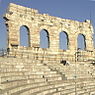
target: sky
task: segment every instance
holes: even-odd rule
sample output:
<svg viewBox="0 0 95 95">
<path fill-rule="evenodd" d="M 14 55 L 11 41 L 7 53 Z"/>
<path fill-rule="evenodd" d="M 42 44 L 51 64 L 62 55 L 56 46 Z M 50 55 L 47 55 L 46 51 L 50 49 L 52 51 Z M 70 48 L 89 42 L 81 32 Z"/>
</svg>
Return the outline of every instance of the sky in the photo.
<svg viewBox="0 0 95 95">
<path fill-rule="evenodd" d="M 81 22 L 85 20 L 86 19 L 91 19 L 92 21 L 93 26 L 95 26 L 95 0 L 0 0 L 0 49 L 5 48 L 7 47 L 6 43 L 7 39 L 7 33 L 4 18 L 3 20 L 3 15 L 4 15 L 9 4 L 9 3 L 13 3 L 27 7 L 32 8 L 39 10 L 40 13 L 44 13 L 48 14 L 52 16 L 60 17 L 66 19 L 77 20 Z"/>
</svg>

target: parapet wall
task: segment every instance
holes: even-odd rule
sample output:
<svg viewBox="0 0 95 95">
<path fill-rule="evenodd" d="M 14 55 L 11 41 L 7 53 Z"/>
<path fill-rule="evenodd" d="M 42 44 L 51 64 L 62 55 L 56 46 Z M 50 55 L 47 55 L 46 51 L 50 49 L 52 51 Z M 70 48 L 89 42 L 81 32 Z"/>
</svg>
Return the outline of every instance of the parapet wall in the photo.
<svg viewBox="0 0 95 95">
<path fill-rule="evenodd" d="M 77 51 L 78 46 L 77 43 L 77 38 L 79 34 L 81 34 L 85 36 L 86 47 L 85 51 L 83 51 L 88 57 L 88 55 L 92 58 L 93 56 L 87 51 L 92 52 L 93 52 L 94 49 L 93 44 L 93 36 L 92 38 L 93 33 L 93 29 L 92 25 L 91 25 L 89 20 L 83 21 L 85 22 L 80 22 L 66 19 L 58 18 L 59 17 L 50 16 L 47 14 L 40 14 L 38 11 L 38 10 L 33 9 L 24 7 L 19 5 L 13 4 L 11 3 L 8 8 L 7 12 L 4 17 L 6 20 L 6 24 L 8 32 L 8 49 L 15 51 L 15 50 L 19 51 L 21 47 L 22 49 L 23 51 L 24 49 L 25 48 L 20 46 L 20 28 L 21 26 L 25 26 L 28 27 L 29 31 L 29 47 L 25 47 L 27 48 L 31 47 L 31 51 L 34 49 L 32 48 L 36 48 L 39 50 L 37 51 L 39 54 L 40 50 L 42 50 L 43 52 L 44 49 L 40 49 L 40 31 L 43 30 L 43 29 L 48 31 L 49 37 L 49 48 L 45 49 L 48 54 L 49 53 L 55 54 L 59 56 L 60 54 L 60 59 L 63 58 L 63 53 L 65 57 L 69 57 L 66 55 L 70 55 L 72 56 L 71 59 L 75 59 L 75 54 Z M 61 31 L 65 31 L 67 33 L 68 37 L 68 50 L 64 51 L 59 49 L 59 35 Z M 70 61 L 70 57 L 68 60 Z M 15 52 L 15 57 L 16 55 L 16 53 Z M 88 58 L 89 60 L 89 57 Z"/>
</svg>

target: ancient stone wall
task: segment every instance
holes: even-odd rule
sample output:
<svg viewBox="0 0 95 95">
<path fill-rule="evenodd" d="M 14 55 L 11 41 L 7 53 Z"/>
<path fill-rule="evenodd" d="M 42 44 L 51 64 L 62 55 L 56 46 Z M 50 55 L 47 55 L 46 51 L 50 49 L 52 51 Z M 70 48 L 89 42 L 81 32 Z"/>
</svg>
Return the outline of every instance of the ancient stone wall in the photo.
<svg viewBox="0 0 95 95">
<path fill-rule="evenodd" d="M 8 48 L 11 49 L 16 48 L 16 50 L 19 50 L 20 48 L 24 49 L 24 47 L 21 47 L 20 44 L 20 27 L 23 26 L 27 27 L 29 31 L 28 30 L 29 40 L 29 46 L 33 51 L 33 48 L 38 48 L 39 50 L 37 51 L 39 54 L 40 50 L 44 51 L 42 50 L 44 49 L 40 49 L 40 31 L 42 30 L 46 30 L 48 32 L 49 40 L 49 48 L 46 49 L 46 52 L 49 53 L 55 54 L 55 53 L 60 55 L 60 58 L 64 57 L 62 56 L 64 55 L 68 57 L 67 55 L 71 55 L 72 56 L 71 59 L 72 59 L 76 56 L 74 55 L 77 50 L 77 38 L 79 34 L 81 34 L 85 36 L 86 47 L 85 49 L 85 53 L 88 57 L 89 53 L 88 54 L 89 50 L 91 53 L 94 49 L 93 44 L 93 36 L 92 38 L 93 33 L 93 29 L 91 25 L 89 20 L 83 21 L 85 22 L 80 22 L 66 19 L 58 18 L 59 17 L 50 16 L 47 14 L 40 14 L 38 11 L 38 10 L 33 9 L 24 7 L 19 5 L 13 4 L 11 3 L 8 8 L 7 12 L 4 17 L 6 20 L 6 24 L 8 32 Z M 68 36 L 68 49 L 66 51 L 59 49 L 59 35 L 61 31 L 65 31 Z M 91 54 L 90 58 L 92 56 Z"/>
</svg>

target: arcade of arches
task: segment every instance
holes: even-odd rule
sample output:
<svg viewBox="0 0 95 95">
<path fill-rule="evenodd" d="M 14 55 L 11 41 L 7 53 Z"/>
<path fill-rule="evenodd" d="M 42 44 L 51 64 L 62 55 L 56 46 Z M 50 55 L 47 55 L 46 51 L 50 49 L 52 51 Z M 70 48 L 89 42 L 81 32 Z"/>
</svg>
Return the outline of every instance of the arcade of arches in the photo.
<svg viewBox="0 0 95 95">
<path fill-rule="evenodd" d="M 29 30 L 27 26 L 21 26 L 20 31 L 20 46 L 24 46 L 29 47 L 30 45 L 30 43 Z M 47 30 L 44 29 L 40 31 L 40 48 L 49 48 L 49 42 L 50 44 L 49 39 L 49 35 Z M 63 31 L 64 32 L 60 32 L 59 37 L 59 42 L 60 40 L 59 45 L 59 49 L 66 50 L 70 49 L 67 47 L 69 47 L 68 44 L 69 43 L 68 34 L 67 33 Z M 77 47 L 78 45 L 77 49 L 85 50 L 86 48 L 85 36 L 83 34 L 79 34 L 77 40 Z"/>
<path fill-rule="evenodd" d="M 61 60 L 65 60 L 74 61 L 75 59 L 75 55 L 77 51 L 80 51 L 81 54 L 85 55 L 82 60 L 82 61 L 86 60 L 93 60 L 94 56 L 94 52 L 93 39 L 92 34 L 93 36 L 93 28 L 89 20 L 83 21 L 85 22 L 80 22 L 67 19 L 64 19 L 56 17 L 50 16 L 47 14 L 40 14 L 38 11 L 38 10 L 28 8 L 14 4 L 11 3 L 7 12 L 4 17 L 6 21 L 6 24 L 8 32 L 8 48 L 15 51 L 15 56 L 19 56 L 16 53 L 16 51 L 25 50 L 23 51 L 31 50 L 31 52 L 35 52 L 39 55 L 40 53 L 40 56 L 44 54 L 47 54 L 47 56 L 52 55 L 50 54 L 54 55 L 53 58 L 54 61 L 56 59 L 57 61 Z M 38 56 L 37 58 L 39 58 Z"/>
</svg>

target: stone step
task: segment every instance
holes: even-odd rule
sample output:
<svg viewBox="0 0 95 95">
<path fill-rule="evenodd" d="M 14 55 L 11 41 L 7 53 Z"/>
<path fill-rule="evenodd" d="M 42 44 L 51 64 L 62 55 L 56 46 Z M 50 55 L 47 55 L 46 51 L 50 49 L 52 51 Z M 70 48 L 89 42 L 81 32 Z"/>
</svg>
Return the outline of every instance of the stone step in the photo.
<svg viewBox="0 0 95 95">
<path fill-rule="evenodd" d="M 69 89 L 69 90 L 73 87 L 74 89 L 74 86 L 70 84 L 67 83 L 63 84 L 65 83 L 61 83 L 59 84 L 54 84 L 54 88 L 51 88 L 51 91 L 54 89 L 56 89 L 56 91 L 46 93 L 46 94 L 41 94 L 43 95 L 53 95 L 53 94 L 57 95 L 61 95 L 62 94 L 56 92 L 60 92 L 62 90 L 66 91 L 64 90 Z M 40 92 L 36 95 L 42 95 L 40 94 L 41 92 Z M 43 93 L 45 91 L 42 92 Z M 55 94 L 56 93 L 58 94 Z M 30 95 L 31 95 L 31 94 L 30 93 Z"/>
<path fill-rule="evenodd" d="M 8 68 L 4 68 L 4 70 L 2 67 L 0 71 L 4 73 L 8 72 L 12 72 L 23 71 L 28 71 L 28 69 L 16 68 L 11 68 L 13 69 Z"/>
<path fill-rule="evenodd" d="M 53 95 L 54 94 L 54 95 L 61 95 L 60 93 L 57 93 L 58 91 L 60 92 L 62 89 L 64 89 L 64 92 L 66 90 L 67 87 L 65 88 L 66 87 L 61 85 L 53 88 L 49 89 L 50 91 L 47 92 L 47 91 L 43 91 L 43 92 L 37 92 L 37 95 L 41 95 L 41 93 L 44 93 L 45 92 L 45 94 L 42 94 L 42 95 Z M 71 87 L 74 87 L 72 85 L 67 85 L 67 86 L 71 86 L 68 88 L 70 91 Z M 51 91 L 55 89 L 57 89 L 55 91 Z M 59 91 L 60 88 L 61 88 L 61 90 Z M 35 93 L 34 95 L 36 95 Z M 32 95 L 32 94 L 29 94 Z M 57 94 L 56 93 L 57 93 Z M 64 95 L 65 95 L 65 94 Z M 67 95 L 67 94 L 66 95 Z"/>
<path fill-rule="evenodd" d="M 48 82 L 53 81 L 63 80 L 62 79 L 62 77 L 60 76 L 55 76 L 53 77 L 47 77 L 46 79 Z"/>
<path fill-rule="evenodd" d="M 5 93 L 9 93 L 9 95 L 11 95 L 11 93 L 14 93 L 19 92 L 19 91 L 27 89 L 31 87 L 33 88 L 37 88 L 38 87 L 47 85 L 47 81 L 46 83 L 45 80 L 39 80 L 39 82 L 34 82 L 37 80 L 29 80 L 29 82 L 24 84 L 20 84 L 9 88 L 4 89 L 2 92 L 2 94 Z M 32 82 L 31 83 L 31 81 L 32 81 Z M 41 81 L 42 81 L 42 82 L 41 83 Z M 14 95 L 15 94 L 13 94 L 13 95 Z"/>
<path fill-rule="evenodd" d="M 22 79 L 20 80 L 16 80 L 8 82 L 2 82 L 1 84 L 3 85 L 4 89 L 9 88 L 16 86 L 23 85 L 29 82 L 28 81 L 27 79 Z M 34 81 L 33 80 L 33 82 L 34 82 Z"/>
<path fill-rule="evenodd" d="M 40 65 L 30 64 L 32 65 L 26 64 L 27 65 L 20 64 L 16 64 L 12 65 L 11 63 L 9 64 L 0 65 L 0 68 L 11 68 L 9 69 L 14 68 L 16 68 L 20 66 L 24 68 L 29 68 L 29 67 L 37 69 L 42 69 L 40 68 L 44 69 L 48 69 L 48 67 L 46 66 Z M 2 62 L 2 64 L 3 64 L 3 63 Z M 10 64 L 11 64 L 11 65 L 10 66 Z"/>
<path fill-rule="evenodd" d="M 7 76 L 20 75 L 24 75 L 24 71 L 16 71 L 12 72 L 1 72 L 0 75 L 3 76 Z"/>
<path fill-rule="evenodd" d="M 49 73 L 43 74 L 42 74 L 38 72 L 40 74 L 35 74 L 28 72 L 23 73 L 25 72 L 6 72 L 8 73 L 3 73 L 5 74 L 1 73 L 1 80 L 5 79 L 9 80 L 9 78 L 18 77 L 23 77 L 24 76 L 28 78 L 45 78 L 49 77 L 60 76 L 60 74 L 55 73 L 51 73 L 47 74 Z M 37 73 L 37 72 L 36 71 L 36 73 Z"/>
<path fill-rule="evenodd" d="M 45 75 L 43 71 L 43 73 L 39 72 L 35 72 L 34 74 L 33 72 L 29 74 L 24 73 L 26 74 L 22 73 L 18 73 L 14 75 L 14 72 L 13 75 L 10 75 L 10 74 L 7 76 L 1 76 L 1 82 L 8 82 L 16 80 L 26 79 L 33 78 L 31 79 L 40 78 L 45 78 L 49 81 L 54 80 L 58 80 L 62 79 L 60 74 L 54 73 L 46 73 Z M 35 73 L 36 73 L 36 74 L 35 75 Z M 53 78 L 54 78 L 54 79 L 53 80 Z"/>
<path fill-rule="evenodd" d="M 40 91 L 29 94 L 30 95 L 45 95 L 49 93 L 55 92 L 56 90 L 56 88 L 52 88 L 54 89 L 47 89 L 43 91 Z M 49 95 L 51 95 L 50 93 Z"/>
<path fill-rule="evenodd" d="M 38 91 L 42 91 L 48 89 L 53 88 L 53 85 L 47 85 L 49 84 L 45 85 L 34 87 L 30 86 L 32 87 L 28 87 L 22 88 L 24 89 L 14 93 L 11 93 L 11 95 L 28 95 L 31 93 L 33 93 Z"/>
<path fill-rule="evenodd" d="M 30 62 L 34 63 L 38 63 L 41 64 L 42 63 L 41 60 L 34 60 L 34 58 L 29 59 L 27 58 L 1 58 L 0 56 L 0 63 L 4 63 L 2 62 L 6 63 L 6 62 L 14 64 L 12 63 L 21 63 L 22 62 L 26 64 L 27 63 L 32 63 Z M 5 60 L 4 61 L 4 59 L 5 59 Z"/>
<path fill-rule="evenodd" d="M 49 85 L 53 85 L 53 87 L 58 87 L 64 85 L 64 84 L 68 84 L 68 83 L 65 83 L 64 82 L 62 83 L 62 81 L 59 82 L 55 82 L 53 81 L 54 83 L 53 84 L 49 84 Z M 18 89 L 19 91 L 19 87 L 20 89 L 24 89 L 24 87 L 23 88 L 20 88 L 21 87 L 21 85 L 17 86 Z M 16 89 L 16 87 L 10 87 Z M 28 82 L 30 84 L 31 82 Z M 57 84 L 55 85 L 55 83 Z M 61 84 L 59 85 L 59 83 Z M 32 81 L 33 82 L 33 81 Z M 39 82 L 40 82 L 40 81 Z M 54 88 L 55 89 L 55 88 Z M 13 90 L 12 91 L 13 91 Z M 26 95 L 27 95 L 27 94 Z"/>
<path fill-rule="evenodd" d="M 38 78 L 32 79 L 34 78 L 30 78 L 28 79 L 22 79 L 16 80 L 6 81 L 2 82 L 2 85 L 6 88 L 8 88 L 21 85 L 23 84 L 30 83 L 42 82 L 47 81 L 46 78 Z M 62 83 L 61 84 L 62 86 Z"/>
<path fill-rule="evenodd" d="M 60 94 L 65 95 L 75 95 L 75 83 L 73 84 L 69 85 L 71 84 L 67 85 L 62 84 L 64 85 L 62 88 L 60 84 L 60 87 L 56 86 L 59 88 L 56 88 L 57 90 L 58 91 L 46 94 L 47 95 L 62 95 Z M 89 83 L 91 82 L 87 82 L 87 85 L 83 85 L 82 87 L 82 84 L 84 83 L 80 82 L 77 84 L 78 85 L 81 85 L 77 87 L 77 86 L 76 87 L 76 88 L 78 95 L 82 95 L 78 93 L 90 92 L 92 88 L 93 90 L 93 87 L 95 91 L 95 84 L 93 85 L 91 84 L 93 84 L 93 80 L 89 86 Z M 86 92 L 86 90 L 87 90 L 87 91 Z M 86 94 L 85 93 L 85 95 L 86 95 Z M 92 85 L 92 86 L 91 86 L 91 85 Z"/>
<path fill-rule="evenodd" d="M 70 93 L 75 92 L 75 89 L 73 88 L 69 89 L 66 89 L 62 91 L 58 91 L 51 93 L 45 95 L 68 95 Z M 71 93 L 71 95 L 72 95 L 72 94 Z"/>
<path fill-rule="evenodd" d="M 31 79 L 39 78 L 43 78 L 43 75 L 37 75 L 33 74 L 29 75 L 19 74 L 18 73 L 14 75 L 2 76 L 1 77 L 1 83 L 3 79 L 4 80 L 7 81 L 5 80 L 9 81 L 19 79 L 23 79 L 24 76 L 26 80 L 27 79 L 33 78 Z"/>
<path fill-rule="evenodd" d="M 93 94 L 89 94 L 94 91 L 95 91 L 95 86 L 93 87 L 92 87 L 85 89 L 80 89 L 82 88 L 78 89 L 77 87 L 76 93 L 79 95 L 91 95 Z M 68 95 L 71 95 L 76 92 L 71 92 L 73 93 L 69 93 Z"/>
<path fill-rule="evenodd" d="M 29 73 L 32 74 L 41 74 L 45 75 L 50 74 L 57 74 L 57 72 L 55 71 L 44 71 L 36 72 L 38 71 L 33 71 Z M 27 72 L 26 71 L 26 73 L 27 73 Z"/>
<path fill-rule="evenodd" d="M 5 69 L 1 68 L 1 72 L 7 73 L 5 72 L 10 72 L 23 71 L 34 72 L 32 71 L 37 72 L 35 71 L 44 72 L 42 71 L 47 72 L 51 71 L 51 70 L 47 68 L 48 69 L 42 68 L 43 69 L 39 69 L 35 68 L 37 69 L 33 68 L 32 69 L 30 68 L 16 67 L 18 68 L 3 68 Z"/>
<path fill-rule="evenodd" d="M 58 64 L 53 65 L 51 64 L 47 64 L 51 69 L 56 71 L 60 73 L 61 74 L 65 74 L 65 77 L 68 79 L 74 79 L 74 76 L 73 78 L 75 71 L 74 67 L 75 69 L 75 64 L 71 64 L 67 66 L 62 65 Z M 83 78 L 85 75 L 85 78 L 91 77 L 95 77 L 94 76 L 92 73 L 94 71 L 94 67 L 93 69 L 90 68 L 94 66 L 88 67 L 88 64 L 86 67 L 83 63 L 83 65 L 79 64 L 77 64 L 77 68 L 76 71 L 77 69 L 76 73 L 78 77 L 79 78 Z M 85 72 L 84 70 L 85 68 Z M 89 71 L 90 73 L 88 73 Z M 88 69 L 87 70 L 87 68 L 88 68 Z"/>
<path fill-rule="evenodd" d="M 36 79 L 31 78 L 29 79 L 22 79 L 16 80 L 12 80 L 8 82 L 6 81 L 1 83 L 5 88 L 9 88 L 12 87 L 17 86 L 28 83 L 33 83 L 46 82 L 46 79 L 42 78 L 34 78 Z"/>
<path fill-rule="evenodd" d="M 22 66 L 24 65 L 20 66 L 22 65 L 17 65 L 13 66 L 4 66 L 6 67 L 2 66 L 4 67 L 1 66 L 1 71 L 4 72 L 12 71 L 16 71 L 23 70 L 21 71 L 25 70 L 28 71 L 26 70 L 31 71 L 50 71 L 50 69 L 46 66 L 30 66 L 32 67 L 28 66 Z"/>
<path fill-rule="evenodd" d="M 0 75 L 1 73 L 1 76 L 6 76 L 11 75 L 9 76 L 14 75 L 45 75 L 50 76 L 48 75 L 52 76 L 57 74 L 57 72 L 55 71 L 29 71 L 31 72 L 24 70 L 16 70 L 12 71 L 1 71 Z"/>
<path fill-rule="evenodd" d="M 84 86 L 81 90 L 77 90 L 77 94 L 80 95 L 85 95 L 83 94 L 87 95 L 86 94 L 91 92 L 94 91 L 95 91 L 95 84 L 91 85 Z"/>
<path fill-rule="evenodd" d="M 43 78 L 43 75 L 36 75 L 33 74 L 29 75 L 14 75 L 10 76 L 12 75 L 6 76 L 2 76 L 1 79 L 1 83 L 4 82 L 8 82 L 16 80 L 26 79 L 33 78 L 31 79 L 36 79 Z M 33 75 L 33 76 L 32 77 L 32 75 Z"/>
<path fill-rule="evenodd" d="M 3 68 L 16 68 L 14 67 L 18 66 L 31 67 L 29 66 L 33 67 L 37 68 L 35 67 L 43 68 L 47 68 L 47 66 L 45 66 L 45 65 L 40 63 L 38 64 L 33 64 L 31 61 L 31 64 L 25 63 L 20 62 L 22 63 L 19 62 L 18 64 L 17 62 L 15 63 L 11 62 L 13 63 L 9 62 L 11 63 L 7 62 L 4 62 L 4 64 L 2 63 L 0 63 L 0 67 Z"/>
<path fill-rule="evenodd" d="M 52 89 L 48 89 L 43 91 L 37 91 L 39 92 L 28 94 L 31 95 L 53 95 L 51 94 L 57 92 L 57 88 L 50 88 Z M 58 95 L 58 94 L 57 93 L 57 95 Z"/>
</svg>

